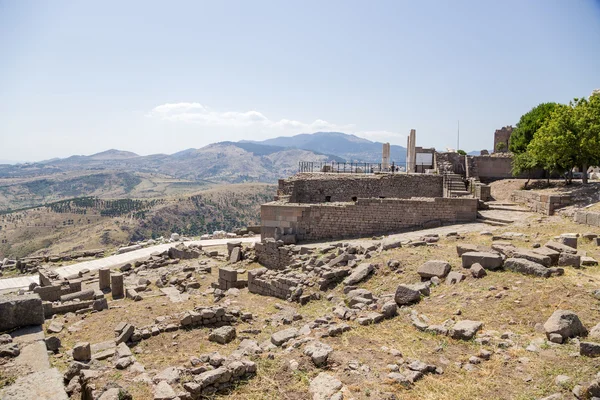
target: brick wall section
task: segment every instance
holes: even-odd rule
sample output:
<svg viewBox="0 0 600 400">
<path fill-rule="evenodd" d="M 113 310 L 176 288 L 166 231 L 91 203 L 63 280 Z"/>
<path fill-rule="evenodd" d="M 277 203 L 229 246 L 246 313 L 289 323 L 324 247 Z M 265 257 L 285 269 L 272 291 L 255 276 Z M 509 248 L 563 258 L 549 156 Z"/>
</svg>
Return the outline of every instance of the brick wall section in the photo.
<svg viewBox="0 0 600 400">
<path fill-rule="evenodd" d="M 574 222 L 581 224 L 584 224 L 597 227 L 600 227 L 600 212 L 586 211 L 577 211 L 574 215 Z"/>
<path fill-rule="evenodd" d="M 248 271 L 248 286 L 249 292 L 266 296 L 277 297 L 275 298 L 286 299 L 293 296 L 293 291 L 299 287 L 301 283 L 300 279 L 288 278 L 281 276 L 270 276 L 267 268 L 260 268 L 254 270 Z"/>
<path fill-rule="evenodd" d="M 553 215 L 555 210 L 571 204 L 571 195 L 553 195 L 532 191 L 518 190 L 512 192 L 511 200 L 515 202 L 524 204 L 535 212 L 547 215 Z"/>
<path fill-rule="evenodd" d="M 478 200 L 469 198 L 444 198 L 438 197 L 425 199 L 359 199 L 355 202 L 347 203 L 328 203 L 308 205 L 277 202 L 268 203 L 261 206 L 262 239 L 270 237 L 275 239 L 284 234 L 294 234 L 297 240 L 316 240 L 332 238 L 356 237 L 390 233 L 409 228 L 426 228 L 448 223 L 474 221 L 476 217 Z"/>
<path fill-rule="evenodd" d="M 266 240 L 255 244 L 255 253 L 260 264 L 266 266 L 271 269 L 280 270 L 284 269 L 294 262 L 295 246 L 291 245 L 284 246 L 282 241 L 276 241 L 268 237 Z"/>
<path fill-rule="evenodd" d="M 330 202 L 345 202 L 352 201 L 353 197 L 360 198 L 380 198 L 442 197 L 442 176 L 434 174 L 345 174 L 301 173 L 287 179 L 279 181 L 278 196 L 288 198 L 289 203 L 321 203 L 326 202 L 328 197 Z"/>
</svg>

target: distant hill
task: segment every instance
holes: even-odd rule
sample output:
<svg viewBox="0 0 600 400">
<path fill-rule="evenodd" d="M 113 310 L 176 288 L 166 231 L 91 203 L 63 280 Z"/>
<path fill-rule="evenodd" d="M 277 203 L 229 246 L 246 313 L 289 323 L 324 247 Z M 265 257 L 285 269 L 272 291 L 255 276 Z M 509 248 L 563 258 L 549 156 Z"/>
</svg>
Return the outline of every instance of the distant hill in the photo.
<svg viewBox="0 0 600 400">
<path fill-rule="evenodd" d="M 98 196 L 102 198 L 126 197 L 145 198 L 190 191 L 208 185 L 226 183 L 249 183 L 253 182 L 274 183 L 279 179 L 295 174 L 300 161 L 319 162 L 346 161 L 381 162 L 382 143 L 339 132 L 318 132 L 313 134 L 302 134 L 290 137 L 281 137 L 258 142 L 248 141 L 215 143 L 199 149 L 190 148 L 173 154 L 157 154 L 141 156 L 132 152 L 113 149 L 90 155 L 75 155 L 61 159 L 51 159 L 40 162 L 11 165 L 6 164 L 0 165 L 0 210 L 6 210 L 10 204 L 12 208 L 29 207 L 46 202 L 81 196 Z M 392 162 L 405 163 L 406 149 L 400 146 L 391 146 Z"/>
<path fill-rule="evenodd" d="M 375 142 L 349 134 L 338 132 L 317 132 L 312 134 L 301 134 L 290 137 L 279 137 L 262 141 L 243 141 L 240 143 L 251 143 L 307 150 L 325 154 L 331 154 L 339 157 L 347 161 L 381 162 L 382 154 L 382 142 Z M 406 148 L 401 146 L 391 145 L 391 160 L 397 162 L 404 163 L 406 158 Z"/>
<path fill-rule="evenodd" d="M 337 161 L 344 162 L 343 158 L 314 151 L 295 148 L 267 145 L 256 143 L 220 142 L 197 149 L 187 149 L 171 155 L 159 154 L 144 156 L 114 149 L 88 156 L 77 155 L 62 159 L 53 159 L 42 162 L 11 165 L 0 165 L 0 211 L 29 207 L 69 198 L 85 196 L 97 196 L 101 198 L 148 198 L 185 193 L 210 185 L 225 183 L 275 183 L 279 179 L 295 174 L 300 161 L 325 162 Z"/>
</svg>

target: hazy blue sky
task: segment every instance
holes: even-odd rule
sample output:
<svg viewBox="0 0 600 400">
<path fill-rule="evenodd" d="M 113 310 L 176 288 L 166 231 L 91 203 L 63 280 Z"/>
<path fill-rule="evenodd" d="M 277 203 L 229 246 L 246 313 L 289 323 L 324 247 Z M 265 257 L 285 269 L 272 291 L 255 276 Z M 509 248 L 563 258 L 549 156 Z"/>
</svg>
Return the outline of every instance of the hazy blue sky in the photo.
<svg viewBox="0 0 600 400">
<path fill-rule="evenodd" d="M 457 119 L 461 128 L 461 148 L 468 150 L 491 148 L 494 129 L 517 122 L 521 114 L 543 101 L 567 102 L 573 97 L 587 96 L 595 88 L 600 88 L 600 1 L 589 0 L 445 1 L 283 1 L 50 1 L 0 0 L 0 159 L 35 160 L 79 154 L 90 154 L 114 147 L 143 154 L 170 153 L 223 140 L 258 139 L 322 130 L 336 130 L 405 146 L 407 132 L 416 128 L 418 146 L 456 147 Z"/>
</svg>

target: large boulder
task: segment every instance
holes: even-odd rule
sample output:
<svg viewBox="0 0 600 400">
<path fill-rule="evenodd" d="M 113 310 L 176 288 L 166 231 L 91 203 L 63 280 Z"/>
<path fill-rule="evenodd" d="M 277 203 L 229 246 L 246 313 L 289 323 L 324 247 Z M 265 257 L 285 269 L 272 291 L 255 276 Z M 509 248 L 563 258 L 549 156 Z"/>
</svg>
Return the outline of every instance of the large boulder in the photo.
<svg viewBox="0 0 600 400">
<path fill-rule="evenodd" d="M 442 278 L 446 276 L 450 272 L 451 268 L 450 264 L 446 261 L 440 260 L 430 260 L 425 263 L 418 268 L 417 272 L 421 277 L 425 279 L 429 279 L 433 277 L 437 277 Z"/>
<path fill-rule="evenodd" d="M 87 361 L 91 359 L 91 348 L 90 343 L 86 342 L 82 342 L 75 344 L 75 345 L 73 349 L 73 359 L 76 361 Z"/>
<path fill-rule="evenodd" d="M 306 345 L 304 352 L 305 355 L 310 356 L 314 364 L 318 367 L 320 367 L 326 364 L 329 356 L 333 350 L 332 347 L 324 343 L 316 341 L 313 341 Z"/>
<path fill-rule="evenodd" d="M 551 339 L 551 335 L 558 335 L 562 338 L 561 343 L 564 339 L 573 337 L 584 336 L 587 334 L 587 330 L 583 325 L 578 316 L 574 312 L 567 310 L 556 310 L 544 324 L 544 329 L 548 338 Z"/>
<path fill-rule="evenodd" d="M 547 278 L 551 276 L 551 270 L 542 265 L 524 258 L 510 258 L 504 261 L 505 268 L 509 270 L 527 275 L 532 275 Z"/>
<path fill-rule="evenodd" d="M 399 306 L 412 304 L 420 301 L 421 297 L 421 293 L 416 285 L 401 284 L 397 288 L 394 299 Z"/>
<path fill-rule="evenodd" d="M 495 270 L 501 268 L 503 260 L 501 255 L 496 253 L 486 252 L 467 252 L 462 255 L 462 262 L 463 268 L 470 268 L 473 264 L 478 263 L 485 269 L 490 270 Z"/>
<path fill-rule="evenodd" d="M 230 342 L 236 338 L 236 329 L 232 326 L 223 326 L 212 331 L 209 336 L 209 340 L 221 344 L 226 344 Z"/>
</svg>

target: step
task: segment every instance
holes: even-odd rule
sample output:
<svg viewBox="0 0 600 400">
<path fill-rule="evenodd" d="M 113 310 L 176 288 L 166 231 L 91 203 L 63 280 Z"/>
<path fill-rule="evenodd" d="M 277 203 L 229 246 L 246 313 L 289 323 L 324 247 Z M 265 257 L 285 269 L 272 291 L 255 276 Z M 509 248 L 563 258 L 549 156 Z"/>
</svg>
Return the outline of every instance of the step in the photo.
<svg viewBox="0 0 600 400">
<path fill-rule="evenodd" d="M 531 212 L 531 210 L 526 208 L 520 207 L 501 206 L 489 205 L 489 209 L 492 210 L 512 211 L 517 212 Z"/>
<path fill-rule="evenodd" d="M 478 218 L 477 221 L 481 222 L 488 225 L 493 226 L 500 227 L 507 226 L 510 225 L 505 223 L 493 221 L 485 219 L 482 219 Z"/>
<path fill-rule="evenodd" d="M 477 214 L 477 218 L 483 220 L 506 224 L 511 224 L 515 221 L 508 219 L 501 218 L 499 217 L 495 217 L 485 216 L 478 212 Z"/>
</svg>

